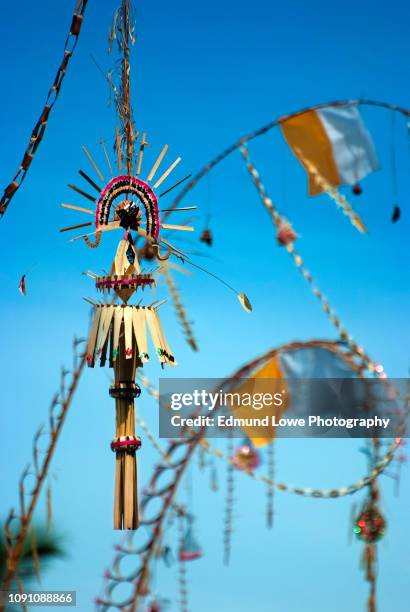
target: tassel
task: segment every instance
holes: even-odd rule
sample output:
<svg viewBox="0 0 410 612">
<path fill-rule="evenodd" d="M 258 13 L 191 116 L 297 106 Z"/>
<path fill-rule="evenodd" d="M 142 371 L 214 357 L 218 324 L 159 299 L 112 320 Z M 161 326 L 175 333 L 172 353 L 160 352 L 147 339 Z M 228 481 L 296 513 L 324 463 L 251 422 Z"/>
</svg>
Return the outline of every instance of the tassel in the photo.
<svg viewBox="0 0 410 612">
<path fill-rule="evenodd" d="M 356 183 L 352 188 L 352 193 L 355 195 L 361 195 L 363 191 L 361 186 L 360 183 Z"/>
<path fill-rule="evenodd" d="M 213 243 L 213 237 L 210 229 L 209 228 L 205 228 L 202 233 L 200 237 L 200 241 L 206 244 L 207 244 L 207 246 L 211 247 Z"/>
</svg>

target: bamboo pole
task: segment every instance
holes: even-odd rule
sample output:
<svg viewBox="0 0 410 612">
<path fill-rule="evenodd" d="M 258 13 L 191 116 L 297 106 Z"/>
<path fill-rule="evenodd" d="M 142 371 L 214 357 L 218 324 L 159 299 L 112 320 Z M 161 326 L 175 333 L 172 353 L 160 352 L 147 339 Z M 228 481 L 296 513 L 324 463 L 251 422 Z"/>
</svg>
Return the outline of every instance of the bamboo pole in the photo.
<svg viewBox="0 0 410 612">
<path fill-rule="evenodd" d="M 116 451 L 115 481 L 114 496 L 114 529 L 137 529 L 139 524 L 138 513 L 137 482 L 136 451 L 125 448 Z M 133 397 L 120 397 L 115 397 L 116 405 L 116 439 L 127 436 L 131 437 L 135 436 L 135 420 L 134 401 Z M 126 359 L 125 346 L 124 323 L 122 323 L 120 337 L 119 352 L 114 364 L 115 376 L 115 387 L 120 389 L 122 382 L 129 386 L 135 381 L 136 367 L 136 359 Z M 134 339 L 133 344 L 133 354 L 136 355 L 136 344 Z"/>
</svg>

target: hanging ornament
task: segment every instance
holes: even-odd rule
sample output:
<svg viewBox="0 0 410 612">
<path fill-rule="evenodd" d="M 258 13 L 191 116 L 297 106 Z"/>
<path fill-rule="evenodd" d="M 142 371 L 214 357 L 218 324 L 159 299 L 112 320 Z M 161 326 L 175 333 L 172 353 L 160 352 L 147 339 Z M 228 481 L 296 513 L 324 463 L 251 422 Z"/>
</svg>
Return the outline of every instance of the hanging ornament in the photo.
<svg viewBox="0 0 410 612">
<path fill-rule="evenodd" d="M 377 508 L 373 504 L 365 505 L 355 522 L 353 530 L 357 537 L 366 542 L 371 544 L 376 542 L 384 536 L 386 527 L 386 522 L 383 516 Z"/>
<path fill-rule="evenodd" d="M 155 248 L 149 242 L 145 242 L 145 243 L 138 251 L 139 258 L 147 261 L 151 261 L 155 259 L 156 257 Z"/>
<path fill-rule="evenodd" d="M 146 612 L 164 612 L 169 609 L 170 605 L 170 600 L 163 598 L 159 596 L 157 596 L 152 599 L 149 602 L 146 609 Z"/>
<path fill-rule="evenodd" d="M 259 454 L 256 450 L 248 440 L 244 441 L 235 451 L 231 458 L 231 463 L 238 469 L 242 471 L 248 471 L 253 470 L 257 468 L 260 462 L 260 458 Z"/>
<path fill-rule="evenodd" d="M 215 465 L 213 461 L 211 464 L 211 473 L 210 486 L 212 491 L 214 492 L 218 491 L 219 487 L 218 480 L 218 473 Z"/>
<path fill-rule="evenodd" d="M 380 495 L 377 478 L 369 484 L 369 495 L 363 506 L 361 511 L 355 522 L 353 529 L 359 539 L 363 541 L 364 545 L 362 560 L 362 566 L 365 573 L 366 581 L 369 583 L 368 612 L 376 612 L 376 593 L 377 571 L 377 543 L 384 535 L 386 526 L 386 522 L 379 509 L 378 504 Z M 372 439 L 372 455 L 370 465 L 374 465 L 378 457 L 380 442 L 378 439 Z"/>
<path fill-rule="evenodd" d="M 400 219 L 401 215 L 401 210 L 399 206 L 397 205 L 395 205 L 392 212 L 391 219 L 392 223 L 395 223 Z"/>
<path fill-rule="evenodd" d="M 198 455 L 198 466 L 201 471 L 205 468 L 206 464 L 206 459 L 205 450 L 202 446 L 199 448 Z"/>
<path fill-rule="evenodd" d="M 266 512 L 267 525 L 269 529 L 272 528 L 273 524 L 274 508 L 273 510 L 274 494 L 274 473 L 275 469 L 274 454 L 274 443 L 275 442 L 271 441 L 267 448 L 267 462 L 268 476 L 269 482 L 267 488 L 267 514 Z"/>
<path fill-rule="evenodd" d="M 179 545 L 179 553 L 178 557 L 179 563 L 178 569 L 179 601 L 181 612 L 188 612 L 188 592 L 187 569 L 185 559 L 181 555 L 185 546 L 186 533 L 184 530 L 184 519 L 186 516 L 182 507 L 177 510 L 178 519 Z"/>
<path fill-rule="evenodd" d="M 19 287 L 18 287 L 21 294 L 21 295 L 25 296 L 27 295 L 27 291 L 25 277 L 26 279 L 26 274 L 23 274 L 21 278 L 19 283 Z"/>
<path fill-rule="evenodd" d="M 352 189 L 352 193 L 357 196 L 362 194 L 363 191 L 361 186 L 360 183 L 357 183 L 353 185 Z"/>
<path fill-rule="evenodd" d="M 174 561 L 174 559 L 171 548 L 169 545 L 167 545 L 163 547 L 161 551 L 161 555 L 160 555 L 164 563 L 167 568 L 171 567 Z"/>
<path fill-rule="evenodd" d="M 241 292 L 237 294 L 238 299 L 242 307 L 245 311 L 249 313 L 252 312 L 252 305 L 249 299 L 246 294 Z"/>
<path fill-rule="evenodd" d="M 395 113 L 391 111 L 391 140 L 390 144 L 391 150 L 390 154 L 391 160 L 391 170 L 392 184 L 393 200 L 394 204 L 393 209 L 391 216 L 391 222 L 396 223 L 400 219 L 401 213 L 400 208 L 397 203 L 399 201 L 398 180 L 397 172 L 396 149 L 395 119 Z"/>
<path fill-rule="evenodd" d="M 279 246 L 286 246 L 293 243 L 297 238 L 297 234 L 293 229 L 290 223 L 283 221 L 280 225 L 277 232 L 276 237 Z"/>
<path fill-rule="evenodd" d="M 210 229 L 209 228 L 205 228 L 202 233 L 200 237 L 200 241 L 206 244 L 207 244 L 207 246 L 211 247 L 213 243 L 213 237 Z"/>
<path fill-rule="evenodd" d="M 185 532 L 182 537 L 179 552 L 178 557 L 180 561 L 188 561 L 197 559 L 201 557 L 202 555 L 201 547 L 199 545 L 194 535 L 193 530 L 193 517 L 189 516 L 191 517 L 187 517 L 188 524 Z"/>
<path fill-rule="evenodd" d="M 232 460 L 227 463 L 226 493 L 225 514 L 223 535 L 224 553 L 224 564 L 228 565 L 230 560 L 233 517 L 234 491 L 235 487 L 234 474 L 234 468 Z M 228 450 L 227 455 L 231 457 L 233 452 L 233 447 L 232 438 L 230 438 L 228 444 Z"/>
</svg>

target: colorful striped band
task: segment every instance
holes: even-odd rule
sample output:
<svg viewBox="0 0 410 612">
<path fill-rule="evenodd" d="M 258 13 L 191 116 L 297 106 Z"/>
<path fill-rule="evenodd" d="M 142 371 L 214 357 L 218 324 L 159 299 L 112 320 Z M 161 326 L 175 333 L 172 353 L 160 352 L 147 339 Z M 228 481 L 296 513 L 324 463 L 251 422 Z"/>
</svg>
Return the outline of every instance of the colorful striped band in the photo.
<svg viewBox="0 0 410 612">
<path fill-rule="evenodd" d="M 115 438 L 111 443 L 111 449 L 113 452 L 128 451 L 133 451 L 137 450 L 141 447 L 142 443 L 140 437 L 134 437 L 129 436 L 125 437 Z"/>
<path fill-rule="evenodd" d="M 149 185 L 135 176 L 121 175 L 114 178 L 109 182 L 101 193 L 97 203 L 95 223 L 97 229 L 108 224 L 111 208 L 116 199 L 123 194 L 134 194 L 144 206 L 146 214 L 146 232 L 149 237 L 157 240 L 159 233 L 159 215 L 157 197 Z"/>
</svg>

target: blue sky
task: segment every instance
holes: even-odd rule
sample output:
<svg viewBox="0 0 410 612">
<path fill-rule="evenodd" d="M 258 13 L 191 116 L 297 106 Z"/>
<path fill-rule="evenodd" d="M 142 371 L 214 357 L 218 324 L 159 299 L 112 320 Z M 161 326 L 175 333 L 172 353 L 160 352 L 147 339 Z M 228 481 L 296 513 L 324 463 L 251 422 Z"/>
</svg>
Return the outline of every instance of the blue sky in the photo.
<svg viewBox="0 0 410 612">
<path fill-rule="evenodd" d="M 138 36 L 133 59 L 133 99 L 137 126 L 148 132 L 155 152 L 169 142 L 171 155 L 182 155 L 184 173 L 195 171 L 233 141 L 279 115 L 318 102 L 362 96 L 408 105 L 408 5 L 396 1 L 376 7 L 366 0 L 336 8 L 325 2 L 205 2 L 159 2 L 138 5 Z M 58 385 L 59 366 L 70 361 L 71 336 L 87 333 L 88 309 L 81 297 L 94 294 L 90 282 L 80 272 L 109 266 L 114 253 L 112 240 L 93 252 L 80 243 L 67 245 L 57 229 L 75 222 L 76 216 L 60 208 L 61 201 L 83 204 L 67 187 L 80 169 L 90 170 L 80 148 L 83 143 L 98 156 L 98 138 L 113 138 L 113 109 L 107 106 L 108 89 L 91 58 L 92 54 L 105 71 L 113 67 L 106 53 L 107 34 L 114 7 L 113 2 L 90 0 L 80 41 L 44 139 L 27 178 L 0 224 L 3 264 L 0 271 L 2 324 L 1 498 L 1 515 L 17 502 L 17 478 L 30 456 L 32 435 L 47 414 L 48 402 Z M 369 236 L 360 236 L 327 198 L 306 198 L 306 177 L 275 130 L 249 147 L 273 200 L 301 234 L 298 247 L 323 290 L 352 334 L 394 376 L 407 376 L 410 354 L 408 316 L 409 154 L 405 120 L 397 115 L 394 128 L 401 222 L 393 226 L 389 220 L 394 198 L 391 173 L 391 118 L 388 112 L 368 109 L 363 115 L 375 141 L 382 169 L 363 182 L 364 194 L 358 199 L 345 192 L 369 226 Z M 228 570 L 222 566 L 222 534 L 225 468 L 219 466 L 220 492 L 212 493 L 195 460 L 179 500 L 191 503 L 205 557 L 189 566 L 191 610 L 202 612 L 214 606 L 223 611 L 325 612 L 363 609 L 367 591 L 359 565 L 362 546 L 347 540 L 351 505 L 363 497 L 324 502 L 277 494 L 275 527 L 270 533 L 264 528 L 265 495 L 264 486 L 237 475 L 233 559 Z M 201 348 L 195 355 L 184 343 L 170 306 L 162 307 L 165 329 L 180 366 L 169 376 L 225 376 L 266 349 L 294 339 L 335 338 L 335 333 L 284 252 L 277 249 L 271 225 L 246 174 L 240 155 L 235 154 L 215 170 L 185 201 L 200 206 L 196 224 L 201 231 L 206 211 L 211 209 L 215 246 L 199 261 L 249 295 L 255 308 L 252 315 L 243 314 L 233 295 L 201 273 L 177 278 Z M 78 590 L 78 610 L 89 611 L 118 538 L 111 530 L 113 459 L 109 447 L 114 425 L 114 406 L 107 393 L 109 371 L 86 371 L 71 411 L 52 468 L 55 522 L 69 553 L 44 575 L 43 588 Z M 16 169 L 59 62 L 73 4 L 45 1 L 39 6 L 24 0 L 2 7 L 0 49 L 2 136 L 0 143 L 0 183 L 6 185 Z M 357 480 L 367 468 L 356 444 L 346 441 L 283 441 L 277 443 L 277 479 L 306 486 L 341 486 Z M 383 478 L 382 506 L 388 521 L 388 532 L 380 547 L 378 600 L 380 611 L 407 611 L 410 553 L 408 526 L 409 478 L 405 467 L 398 498 L 391 480 Z M 156 583 L 160 593 L 176 602 L 176 566 L 158 572 Z M 146 440 L 139 457 L 141 487 L 149 478 L 157 455 Z M 146 394 L 138 405 L 154 433 L 157 429 L 157 406 Z M 23 299 L 16 290 L 20 275 L 27 270 L 28 297 Z M 161 371 L 153 362 L 146 371 L 155 383 Z"/>
</svg>

